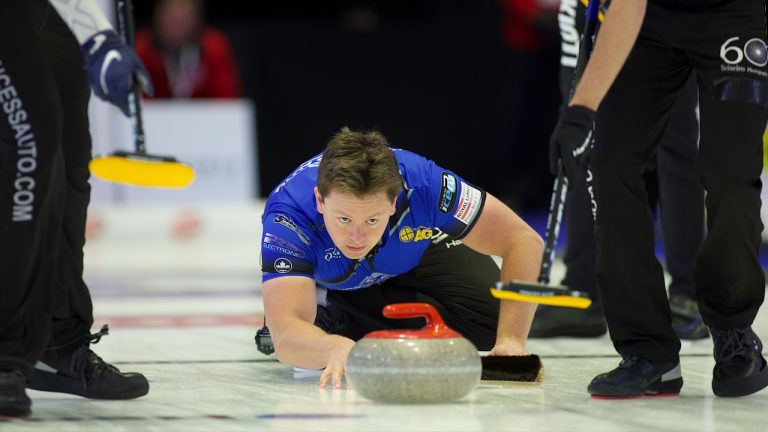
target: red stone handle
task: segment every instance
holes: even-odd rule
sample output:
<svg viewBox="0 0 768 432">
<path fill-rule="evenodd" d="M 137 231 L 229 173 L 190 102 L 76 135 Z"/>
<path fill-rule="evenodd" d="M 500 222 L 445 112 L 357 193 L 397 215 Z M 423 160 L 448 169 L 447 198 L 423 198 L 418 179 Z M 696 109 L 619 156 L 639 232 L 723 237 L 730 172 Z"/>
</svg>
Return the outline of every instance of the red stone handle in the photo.
<svg viewBox="0 0 768 432">
<path fill-rule="evenodd" d="M 395 319 L 415 318 L 422 317 L 426 318 L 426 324 L 421 330 L 383 330 L 370 333 L 366 337 L 383 338 L 459 338 L 461 335 L 447 326 L 434 306 L 426 303 L 399 303 L 385 306 L 382 313 L 385 317 Z"/>
</svg>

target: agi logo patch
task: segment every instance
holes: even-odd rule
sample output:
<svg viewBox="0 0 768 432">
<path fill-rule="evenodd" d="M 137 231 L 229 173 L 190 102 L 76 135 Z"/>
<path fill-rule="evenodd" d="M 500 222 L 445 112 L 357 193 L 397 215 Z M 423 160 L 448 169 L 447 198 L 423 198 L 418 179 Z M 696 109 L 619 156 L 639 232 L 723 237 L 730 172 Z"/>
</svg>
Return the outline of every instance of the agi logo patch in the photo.
<svg viewBox="0 0 768 432">
<path fill-rule="evenodd" d="M 440 212 L 447 214 L 454 206 L 456 199 L 456 178 L 452 175 L 443 171 L 441 181 L 441 188 L 438 200 L 438 207 Z"/>
<path fill-rule="evenodd" d="M 399 237 L 401 242 L 408 242 L 412 241 L 415 235 L 414 231 L 410 226 L 406 226 L 401 229 L 399 233 Z"/>
<path fill-rule="evenodd" d="M 409 226 L 405 226 L 400 230 L 399 234 L 399 238 L 401 242 L 405 243 L 431 239 L 433 235 L 433 229 L 421 226 L 414 230 L 414 229 Z"/>
</svg>

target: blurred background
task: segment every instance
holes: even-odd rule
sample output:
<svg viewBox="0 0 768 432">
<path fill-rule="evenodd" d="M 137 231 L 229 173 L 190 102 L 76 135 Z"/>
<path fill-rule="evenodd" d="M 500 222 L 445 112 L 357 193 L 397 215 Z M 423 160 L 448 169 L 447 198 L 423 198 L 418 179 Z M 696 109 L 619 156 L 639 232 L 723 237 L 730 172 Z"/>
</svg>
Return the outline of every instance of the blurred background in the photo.
<svg viewBox="0 0 768 432">
<path fill-rule="evenodd" d="M 133 0 L 138 50 L 152 75 L 158 97 L 146 101 L 147 140 L 150 153 L 170 153 L 198 170 L 197 184 L 184 193 L 127 190 L 120 186 L 95 184 L 94 201 L 154 201 L 239 200 L 249 196 L 262 199 L 297 165 L 322 150 L 329 137 L 342 127 L 380 130 L 394 145 L 421 153 L 492 193 L 520 212 L 547 208 L 553 178 L 547 170 L 547 141 L 557 119 L 559 46 L 556 0 L 327 0 L 322 2 L 250 0 L 247 5 L 231 1 L 165 0 Z M 93 115 L 96 153 L 131 145 L 129 125 L 112 108 L 96 102 Z"/>
<path fill-rule="evenodd" d="M 548 139 L 556 123 L 561 98 L 558 88 L 560 45 L 558 18 L 559 0 L 369 0 L 281 1 L 249 0 L 247 8 L 243 2 L 202 0 L 134 0 L 137 51 L 149 70 L 156 90 L 154 98 L 146 98 L 144 119 L 149 153 L 172 156 L 195 167 L 197 180 L 185 190 L 142 189 L 94 180 L 90 222 L 90 241 L 107 226 L 126 228 L 131 222 L 145 230 L 156 220 L 133 216 L 136 212 L 147 216 L 146 203 L 164 209 L 172 227 L 177 219 L 195 235 L 208 234 L 202 227 L 221 226 L 221 219 L 204 213 L 239 213 L 244 225 L 250 227 L 260 216 L 264 198 L 295 167 L 323 149 L 328 139 L 342 127 L 380 130 L 393 145 L 423 154 L 500 198 L 539 232 L 544 231 L 553 178 L 548 171 Z M 91 112 L 95 156 L 133 147 L 130 122 L 113 107 L 92 97 Z M 114 16 L 114 0 L 99 0 L 108 15 Z M 649 197 L 656 201 L 655 175 L 649 175 Z M 568 235 L 563 231 L 557 240 L 560 247 Z M 106 217 L 123 218 L 105 225 Z M 768 205 L 763 206 L 763 217 L 768 219 Z M 229 230 L 239 236 L 235 223 Z M 768 188 L 762 200 L 768 203 Z M 768 243 L 768 230 L 762 234 Z"/>
</svg>

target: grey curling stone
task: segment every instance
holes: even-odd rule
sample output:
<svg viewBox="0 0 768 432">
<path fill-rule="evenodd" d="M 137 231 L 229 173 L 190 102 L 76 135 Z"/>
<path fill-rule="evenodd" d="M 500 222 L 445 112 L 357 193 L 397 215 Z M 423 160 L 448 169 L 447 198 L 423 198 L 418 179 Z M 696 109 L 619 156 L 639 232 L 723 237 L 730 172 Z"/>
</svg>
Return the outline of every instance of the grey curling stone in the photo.
<svg viewBox="0 0 768 432">
<path fill-rule="evenodd" d="M 356 343 L 347 358 L 346 376 L 353 389 L 363 397 L 376 401 L 395 403 L 439 403 L 457 400 L 466 396 L 479 384 L 482 370 L 481 360 L 475 346 L 456 332 L 447 327 L 433 306 L 425 303 L 404 303 L 385 306 L 384 315 L 391 318 L 409 318 L 423 316 L 427 319 L 427 324 L 422 330 L 384 330 L 370 333 Z"/>
</svg>

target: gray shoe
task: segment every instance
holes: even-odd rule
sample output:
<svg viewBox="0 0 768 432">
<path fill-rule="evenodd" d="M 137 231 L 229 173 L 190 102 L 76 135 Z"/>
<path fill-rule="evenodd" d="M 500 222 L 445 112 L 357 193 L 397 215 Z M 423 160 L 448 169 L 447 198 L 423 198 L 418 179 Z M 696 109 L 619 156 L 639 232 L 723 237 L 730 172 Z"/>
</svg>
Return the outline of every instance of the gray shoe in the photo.
<svg viewBox="0 0 768 432">
<path fill-rule="evenodd" d="M 680 339 L 687 340 L 695 340 L 709 338 L 709 332 L 700 314 L 696 300 L 681 294 L 672 294 L 669 299 L 670 307 L 672 314 L 672 325 L 675 332 Z"/>
<path fill-rule="evenodd" d="M 543 306 L 538 306 L 528 338 L 534 338 L 570 337 L 591 338 L 601 337 L 606 334 L 607 328 L 600 304 L 594 302 L 588 309 L 578 309 L 565 307 Z"/>
<path fill-rule="evenodd" d="M 27 379 L 23 373 L 17 370 L 11 371 L 0 371 L 0 417 L 6 416 L 11 417 L 24 417 L 29 415 L 31 411 L 31 401 L 26 394 L 25 389 Z"/>
</svg>

